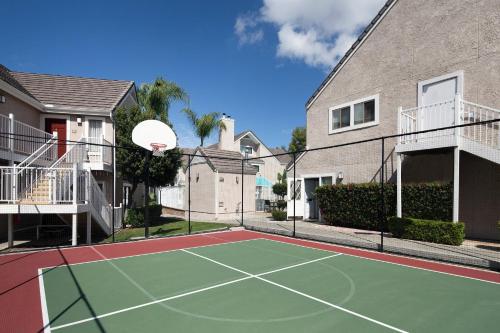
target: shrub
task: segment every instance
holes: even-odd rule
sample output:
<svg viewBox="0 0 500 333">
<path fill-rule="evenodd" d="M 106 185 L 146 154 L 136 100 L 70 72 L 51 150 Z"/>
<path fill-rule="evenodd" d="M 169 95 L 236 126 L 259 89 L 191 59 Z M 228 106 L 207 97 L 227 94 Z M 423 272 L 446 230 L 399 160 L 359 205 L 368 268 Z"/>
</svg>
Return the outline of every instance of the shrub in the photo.
<svg viewBox="0 0 500 333">
<path fill-rule="evenodd" d="M 328 224 L 361 229 L 379 230 L 381 219 L 381 188 L 379 183 L 365 183 L 363 184 L 351 184 L 329 185 L 322 186 L 316 189 L 316 196 L 323 217 Z M 451 184 L 427 183 L 423 184 L 406 184 L 402 186 L 403 216 L 410 216 L 414 218 L 437 220 L 451 220 L 452 214 L 452 198 L 453 188 Z M 386 215 L 393 215 L 396 210 L 396 185 L 388 182 L 384 187 L 384 199 L 386 211 Z"/>
<path fill-rule="evenodd" d="M 273 210 L 272 212 L 272 216 L 273 220 L 278 221 L 282 221 L 286 220 L 287 216 L 287 213 L 285 211 L 281 210 Z"/>
<path fill-rule="evenodd" d="M 392 217 L 388 219 L 388 228 L 395 238 L 400 238 L 452 245 L 461 245 L 465 236 L 464 230 L 465 228 L 463 223 L 459 222 L 455 223 L 442 221 L 407 218 L 402 218 Z"/>
<path fill-rule="evenodd" d="M 272 187 L 272 189 L 273 193 L 277 195 L 278 197 L 283 198 L 287 193 L 287 184 L 285 183 L 275 183 Z"/>
<path fill-rule="evenodd" d="M 280 210 L 285 210 L 287 207 L 287 201 L 285 200 L 278 200 L 276 203 L 277 208 Z"/>
<path fill-rule="evenodd" d="M 135 228 L 140 227 L 144 227 L 144 210 L 145 212 L 144 206 L 140 208 L 132 208 L 127 210 L 127 214 L 125 224 L 130 225 Z M 157 220 L 161 216 L 162 210 L 162 206 L 158 204 L 154 204 L 149 206 L 149 214 L 150 222 Z"/>
</svg>

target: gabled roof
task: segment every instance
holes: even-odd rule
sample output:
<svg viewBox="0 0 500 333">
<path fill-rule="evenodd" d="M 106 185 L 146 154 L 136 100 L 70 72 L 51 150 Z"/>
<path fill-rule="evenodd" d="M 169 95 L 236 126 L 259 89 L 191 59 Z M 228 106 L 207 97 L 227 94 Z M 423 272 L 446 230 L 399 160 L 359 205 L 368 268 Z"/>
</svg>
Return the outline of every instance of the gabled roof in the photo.
<svg viewBox="0 0 500 333">
<path fill-rule="evenodd" d="M 10 71 L 11 76 L 26 89 L 30 93 L 50 110 L 50 108 L 66 110 L 83 111 L 109 112 L 113 111 L 120 102 L 134 85 L 133 81 L 128 81 L 88 78 L 69 76 L 30 73 Z M 49 107 L 46 105 L 53 105 Z"/>
<path fill-rule="evenodd" d="M 288 165 L 292 160 L 291 154 L 286 154 L 287 153 L 284 149 L 280 148 L 269 148 L 270 152 L 274 155 L 280 154 L 284 154 L 285 155 L 281 155 L 275 156 L 280 162 L 282 164 Z"/>
<path fill-rule="evenodd" d="M 16 89 L 32 98 L 36 99 L 28 90 L 11 75 L 11 71 L 6 67 L 4 65 L 0 64 L 0 80 L 2 80 L 8 84 Z"/>
<path fill-rule="evenodd" d="M 221 173 L 230 173 L 241 174 L 242 155 L 238 152 L 209 148 L 197 147 L 195 153 L 195 154 L 200 153 L 207 161 L 212 170 L 217 171 Z M 254 175 L 257 173 L 257 169 L 253 166 L 246 163 L 244 166 L 244 174 L 249 174 Z"/>
<path fill-rule="evenodd" d="M 306 111 L 310 105 L 321 92 L 323 89 L 343 66 L 354 52 L 356 51 L 358 47 L 371 32 L 372 30 L 379 22 L 385 15 L 387 12 L 397 0 L 387 0 L 387 1 L 370 23 L 369 23 L 350 48 L 339 61 L 333 69 L 323 81 L 320 85 L 306 102 Z"/>
</svg>

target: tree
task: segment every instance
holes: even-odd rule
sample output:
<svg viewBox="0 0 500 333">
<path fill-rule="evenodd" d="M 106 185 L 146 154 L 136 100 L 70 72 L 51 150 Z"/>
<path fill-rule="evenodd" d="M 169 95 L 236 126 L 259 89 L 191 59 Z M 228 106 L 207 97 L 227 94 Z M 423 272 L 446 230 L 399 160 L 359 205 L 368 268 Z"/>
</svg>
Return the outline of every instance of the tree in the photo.
<svg viewBox="0 0 500 333">
<path fill-rule="evenodd" d="M 276 194 L 282 201 L 287 192 L 287 184 L 285 183 L 275 183 L 272 188 L 274 194 Z"/>
<path fill-rule="evenodd" d="M 199 116 L 192 110 L 188 108 L 182 110 L 186 115 L 191 123 L 194 129 L 196 134 L 200 139 L 200 146 L 203 146 L 205 138 L 209 137 L 212 132 L 217 129 L 222 130 L 226 130 L 226 126 L 220 118 L 220 114 L 218 112 L 214 112 L 206 114 Z"/>
<path fill-rule="evenodd" d="M 174 82 L 166 80 L 159 76 L 153 83 L 142 84 L 138 92 L 138 100 L 144 112 L 148 113 L 149 119 L 157 119 L 167 123 L 169 118 L 169 110 L 172 103 L 177 102 L 183 102 L 187 104 L 189 103 L 189 98 L 186 92 Z"/>
<path fill-rule="evenodd" d="M 131 139 L 131 134 L 134 127 L 140 122 L 150 118 L 151 114 L 142 111 L 140 107 L 119 108 L 115 113 L 116 131 L 116 139 L 117 145 L 116 154 L 117 168 L 122 178 L 130 182 L 132 186 L 130 196 L 132 196 L 139 184 L 145 181 L 145 174 L 144 170 L 146 161 L 146 151 L 133 143 Z M 150 182 L 151 186 L 164 186 L 170 184 L 174 181 L 178 169 L 181 165 L 181 152 L 176 148 L 166 152 L 164 156 L 152 157 L 149 162 Z M 132 201 L 129 200 L 129 207 Z"/>
<path fill-rule="evenodd" d="M 292 137 L 289 146 L 288 151 L 293 152 L 301 151 L 306 149 L 306 128 L 304 127 L 298 127 L 294 129 L 292 133 Z"/>
</svg>

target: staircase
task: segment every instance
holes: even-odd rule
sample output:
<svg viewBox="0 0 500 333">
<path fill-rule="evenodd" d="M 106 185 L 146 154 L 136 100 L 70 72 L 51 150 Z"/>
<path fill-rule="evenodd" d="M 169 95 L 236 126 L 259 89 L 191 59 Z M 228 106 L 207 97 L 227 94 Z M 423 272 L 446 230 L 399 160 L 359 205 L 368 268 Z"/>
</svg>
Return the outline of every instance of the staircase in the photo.
<svg viewBox="0 0 500 333">
<path fill-rule="evenodd" d="M 115 214 L 115 226 L 118 230 L 121 225 L 121 208 L 113 209 L 106 199 L 105 195 L 99 187 L 90 170 L 83 169 L 82 165 L 87 159 L 87 142 L 83 138 L 71 146 L 64 155 L 57 159 L 46 158 L 53 156 L 53 148 L 57 153 L 57 138 L 53 138 L 40 147 L 36 151 L 17 166 L 9 167 L 0 167 L 0 180 L 2 187 L 0 194 L 0 202 L 22 205 L 88 205 L 92 218 L 108 236 L 112 231 L 113 214 Z M 57 214 L 57 208 L 54 208 L 54 213 Z"/>
</svg>

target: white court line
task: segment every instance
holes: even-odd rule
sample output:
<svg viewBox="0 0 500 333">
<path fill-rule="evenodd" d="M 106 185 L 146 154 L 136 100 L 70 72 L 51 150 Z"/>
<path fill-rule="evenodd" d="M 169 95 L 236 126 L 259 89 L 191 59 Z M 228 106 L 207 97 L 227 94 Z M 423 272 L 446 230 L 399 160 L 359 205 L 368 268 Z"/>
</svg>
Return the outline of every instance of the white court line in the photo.
<svg viewBox="0 0 500 333">
<path fill-rule="evenodd" d="M 204 259 L 219 265 L 247 275 L 249 277 L 255 278 L 265 282 L 289 291 L 315 301 L 329 306 L 336 309 L 360 318 L 390 329 L 402 333 L 408 333 L 408 332 L 382 322 L 363 315 L 334 304 L 315 297 L 285 286 L 261 277 L 262 274 L 255 275 L 225 264 L 204 256 L 187 250 L 183 250 L 183 251 Z"/>
<path fill-rule="evenodd" d="M 445 272 L 409 265 L 387 261 L 386 260 L 370 258 L 359 255 L 350 254 L 346 253 L 342 253 L 343 255 L 356 258 L 368 260 L 410 268 L 420 270 L 452 276 L 482 282 L 498 285 L 500 285 L 500 282 L 491 281 L 452 273 Z M 421 258 L 406 257 L 392 254 L 384 253 L 384 255 L 396 258 L 400 258 L 411 259 L 419 261 L 433 263 L 453 267 L 462 267 L 456 265 L 438 262 L 430 260 L 420 259 Z M 281 241 L 273 239 L 260 238 L 271 242 L 275 242 L 280 243 L 297 246 L 309 249 L 317 249 L 313 247 L 297 244 L 285 241 Z M 352 250 L 354 248 L 349 248 L 342 245 L 333 244 L 310 240 L 304 239 L 299 239 L 297 240 L 324 245 L 329 245 L 342 248 L 350 249 Z M 463 267 L 466 269 L 480 272 L 484 270 L 481 270 L 470 267 Z M 357 250 L 369 253 L 378 253 L 363 249 L 355 248 Z M 287 238 L 286 236 L 276 235 L 278 234 L 273 234 L 273 236 L 277 236 L 283 238 Z M 334 251 L 332 248 L 332 250 L 318 249 L 324 251 Z M 491 272 L 490 270 L 485 272 Z M 259 234 L 259 232 L 254 232 Z"/>
<path fill-rule="evenodd" d="M 109 258 L 83 262 L 67 264 L 63 264 L 54 266 L 48 266 L 40 269 L 49 269 L 53 268 L 71 266 L 75 266 L 94 263 L 112 260 L 126 259 L 129 258 L 153 255 L 166 253 L 180 251 L 183 249 L 181 248 L 175 249 L 153 252 L 145 253 L 140 254 Z M 235 241 L 228 241 L 220 243 L 196 246 L 186 248 L 190 249 L 203 248 L 208 247 L 224 245 L 251 241 L 258 240 L 265 240 L 265 238 L 254 238 L 250 239 Z M 91 249 L 96 250 L 92 245 Z"/>
<path fill-rule="evenodd" d="M 47 306 L 46 301 L 44 283 L 42 269 L 40 269 L 42 268 L 38 269 L 38 275 L 39 285 L 40 297 L 42 314 L 43 324 L 43 332 L 45 333 L 49 333 L 51 332 L 50 323 L 49 319 Z"/>
<path fill-rule="evenodd" d="M 254 275 L 241 271 L 241 273 L 248 276 L 218 284 L 177 295 L 160 299 L 115 311 L 73 322 L 53 327 L 52 326 L 52 331 L 79 324 L 103 318 L 137 309 L 171 300 L 176 299 L 210 290 L 239 282 L 253 278 L 258 277 L 280 271 L 297 267 L 341 255 L 337 253 L 330 256 L 320 258 L 297 264 Z M 135 281 L 132 283 L 141 290 L 145 289 Z M 192 254 L 194 253 L 185 250 L 181 250 Z M 237 270 L 229 266 L 227 267 L 233 270 Z M 109 261 L 113 259 L 105 259 Z"/>
</svg>

